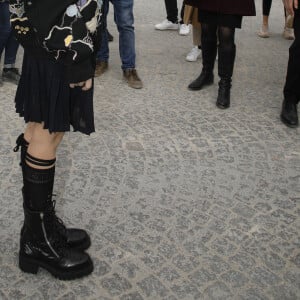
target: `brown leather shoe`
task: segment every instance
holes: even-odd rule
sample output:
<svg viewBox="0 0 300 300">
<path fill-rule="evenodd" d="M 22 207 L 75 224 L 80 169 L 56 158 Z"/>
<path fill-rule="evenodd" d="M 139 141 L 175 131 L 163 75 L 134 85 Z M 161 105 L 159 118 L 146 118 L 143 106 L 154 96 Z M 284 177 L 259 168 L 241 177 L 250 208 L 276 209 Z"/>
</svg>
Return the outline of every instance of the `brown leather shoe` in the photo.
<svg viewBox="0 0 300 300">
<path fill-rule="evenodd" d="M 127 70 L 123 70 L 123 74 L 124 78 L 127 82 L 130 87 L 137 89 L 141 89 L 143 86 L 143 84 L 137 73 L 136 69 L 125 69 Z"/>
<path fill-rule="evenodd" d="M 100 76 L 105 72 L 107 71 L 108 67 L 108 62 L 104 61 L 100 61 L 96 63 L 95 76 L 95 77 L 99 77 Z"/>
</svg>

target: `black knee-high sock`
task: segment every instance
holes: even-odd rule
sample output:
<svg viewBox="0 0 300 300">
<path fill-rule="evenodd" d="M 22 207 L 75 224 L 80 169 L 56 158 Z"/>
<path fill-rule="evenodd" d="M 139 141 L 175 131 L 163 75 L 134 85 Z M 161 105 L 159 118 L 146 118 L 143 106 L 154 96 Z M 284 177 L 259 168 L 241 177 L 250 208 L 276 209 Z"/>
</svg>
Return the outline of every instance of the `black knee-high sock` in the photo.
<svg viewBox="0 0 300 300">
<path fill-rule="evenodd" d="M 47 209 L 51 203 L 53 188 L 55 172 L 55 159 L 51 160 L 44 160 L 36 158 L 32 156 L 27 152 L 25 156 L 25 160 L 22 165 L 23 175 L 23 183 L 24 181 L 23 193 L 25 205 L 31 210 L 40 211 Z M 38 169 L 28 165 L 28 161 L 32 165 L 38 167 L 43 167 L 47 169 Z"/>
</svg>

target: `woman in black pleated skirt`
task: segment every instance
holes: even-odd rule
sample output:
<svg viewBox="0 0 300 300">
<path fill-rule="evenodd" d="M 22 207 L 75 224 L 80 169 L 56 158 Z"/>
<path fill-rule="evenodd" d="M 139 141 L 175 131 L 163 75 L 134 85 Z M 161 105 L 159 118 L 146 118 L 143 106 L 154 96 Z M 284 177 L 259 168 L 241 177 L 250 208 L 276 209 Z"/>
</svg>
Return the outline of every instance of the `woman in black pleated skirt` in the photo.
<svg viewBox="0 0 300 300">
<path fill-rule="evenodd" d="M 21 163 L 23 178 L 22 194 L 25 219 L 21 232 L 19 258 L 19 266 L 23 272 L 36 273 L 40 267 L 50 272 L 55 277 L 65 280 L 77 278 L 90 274 L 93 270 L 93 264 L 91 258 L 85 251 L 91 244 L 89 236 L 85 230 L 73 228 L 67 228 L 55 214 L 55 202 L 52 198 L 55 172 L 56 152 L 65 132 L 72 129 L 88 135 L 94 132 L 93 97 L 93 79 L 95 63 L 95 52 L 91 50 L 96 43 L 100 8 L 97 0 L 82 0 L 75 4 L 69 0 L 43 0 L 20 8 L 20 1 L 11 0 L 10 4 L 12 14 L 11 21 L 17 36 L 24 47 L 24 54 L 22 72 L 15 99 L 16 111 L 25 121 L 26 125 L 25 132 L 18 137 L 14 151 L 21 149 Z M 55 25 L 57 20 L 72 21 L 70 26 Z M 61 45 L 62 48 L 49 49 L 50 45 Z M 54 34 L 57 27 L 60 34 Z M 27 14 L 20 16 L 20 11 Z M 74 46 L 70 43 L 75 40 Z"/>
<path fill-rule="evenodd" d="M 213 72 L 217 51 L 218 51 L 218 74 L 220 78 L 218 94 L 216 105 L 223 110 L 230 106 L 230 91 L 236 52 L 235 37 L 235 28 L 241 28 L 242 21 L 242 17 L 248 15 L 248 16 L 255 15 L 255 5 L 253 0 L 229 0 L 225 1 L 211 0 L 202 0 L 198 2 L 199 16 L 199 20 L 202 25 L 202 35 L 201 37 L 203 65 L 202 71 L 198 78 L 189 85 L 189 90 L 200 90 L 205 86 L 212 84 L 214 79 Z"/>
</svg>

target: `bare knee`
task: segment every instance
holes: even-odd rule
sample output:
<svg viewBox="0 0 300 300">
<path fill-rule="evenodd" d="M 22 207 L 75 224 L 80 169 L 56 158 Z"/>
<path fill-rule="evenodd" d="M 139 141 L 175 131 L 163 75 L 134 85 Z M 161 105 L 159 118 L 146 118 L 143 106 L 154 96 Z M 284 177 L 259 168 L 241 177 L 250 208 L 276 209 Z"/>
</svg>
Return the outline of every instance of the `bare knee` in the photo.
<svg viewBox="0 0 300 300">
<path fill-rule="evenodd" d="M 28 151 L 30 154 L 38 158 L 45 159 L 51 159 L 55 158 L 56 154 L 56 150 L 62 139 L 64 134 L 63 132 L 54 133 L 50 133 L 48 129 L 44 129 L 43 127 L 43 123 L 33 123 L 33 124 L 30 130 L 31 130 L 31 137 L 29 146 Z"/>
</svg>

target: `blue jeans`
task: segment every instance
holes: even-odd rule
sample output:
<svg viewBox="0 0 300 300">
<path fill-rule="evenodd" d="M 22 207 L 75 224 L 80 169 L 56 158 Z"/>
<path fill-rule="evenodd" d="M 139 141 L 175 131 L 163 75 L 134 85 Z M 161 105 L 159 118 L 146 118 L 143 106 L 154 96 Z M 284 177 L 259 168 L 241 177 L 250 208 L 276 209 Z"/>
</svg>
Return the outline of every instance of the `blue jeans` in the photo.
<svg viewBox="0 0 300 300">
<path fill-rule="evenodd" d="M 109 6 L 109 1 L 111 2 L 114 8 L 114 20 L 117 26 L 119 33 L 119 51 L 123 70 L 133 68 L 135 68 L 135 61 L 136 57 L 135 48 L 135 36 L 133 22 L 134 24 L 133 7 L 133 0 L 103 0 L 103 31 L 100 49 L 97 54 L 97 61 L 108 61 L 109 57 L 108 37 L 107 32 L 107 17 Z"/>
<path fill-rule="evenodd" d="M 4 67 L 13 67 L 15 63 L 16 59 L 17 52 L 19 44 L 18 43 L 12 32 L 10 22 L 9 3 L 7 2 L 3 2 L 5 3 L 0 3 L 0 59 L 5 48 L 5 52 Z"/>
</svg>

